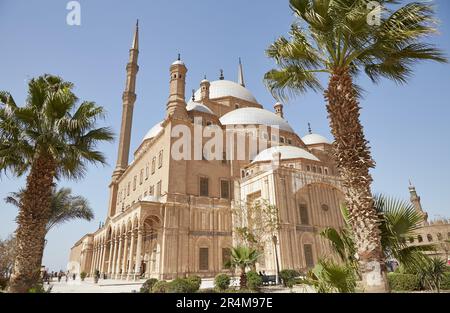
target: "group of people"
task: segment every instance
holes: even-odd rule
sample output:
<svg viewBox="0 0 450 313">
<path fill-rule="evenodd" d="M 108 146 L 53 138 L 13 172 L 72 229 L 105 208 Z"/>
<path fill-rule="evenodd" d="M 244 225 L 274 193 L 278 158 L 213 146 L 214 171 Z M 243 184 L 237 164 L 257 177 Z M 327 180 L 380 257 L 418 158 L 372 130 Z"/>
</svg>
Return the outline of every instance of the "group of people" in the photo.
<svg viewBox="0 0 450 313">
<path fill-rule="evenodd" d="M 42 279 L 44 283 L 50 284 L 51 280 L 52 282 L 55 277 L 60 283 L 63 278 L 64 278 L 67 283 L 70 277 L 74 280 L 76 279 L 76 274 L 74 273 L 71 274 L 69 271 L 65 272 L 64 273 L 61 269 L 59 272 L 54 271 L 50 272 L 49 273 L 48 269 L 43 269 L 42 272 Z"/>
</svg>

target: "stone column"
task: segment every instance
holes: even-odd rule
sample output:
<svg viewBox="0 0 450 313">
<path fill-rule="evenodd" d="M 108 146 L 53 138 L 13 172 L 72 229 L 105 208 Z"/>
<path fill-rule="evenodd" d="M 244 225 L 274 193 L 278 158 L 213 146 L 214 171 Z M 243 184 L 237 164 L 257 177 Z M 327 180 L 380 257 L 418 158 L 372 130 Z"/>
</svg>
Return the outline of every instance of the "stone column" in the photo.
<svg viewBox="0 0 450 313">
<path fill-rule="evenodd" d="M 130 245 L 130 249 L 128 259 L 129 257 L 129 263 L 127 273 L 128 273 L 127 278 L 127 279 L 131 279 L 132 278 L 133 264 L 134 245 L 135 237 L 134 230 L 131 230 L 130 238 L 131 242 Z"/>
<path fill-rule="evenodd" d="M 105 262 L 106 248 L 106 244 L 107 243 L 103 242 L 102 247 L 102 251 L 101 264 L 99 270 L 102 273 L 106 272 L 105 271 Z"/>
<path fill-rule="evenodd" d="M 117 254 L 118 242 L 117 238 L 114 238 L 114 249 L 112 261 L 111 270 L 111 277 L 113 280 L 115 273 L 116 260 Z"/>
<path fill-rule="evenodd" d="M 121 269 L 122 269 L 121 279 L 126 279 L 127 265 L 127 260 L 128 252 L 127 254 L 128 244 L 128 236 L 129 236 L 127 232 L 126 231 L 124 235 L 123 252 L 123 257 Z"/>
<path fill-rule="evenodd" d="M 93 245 L 92 253 L 91 268 L 91 274 L 93 275 L 95 271 L 95 267 L 96 255 L 96 247 L 94 243 Z"/>
<path fill-rule="evenodd" d="M 96 243 L 94 250 L 94 260 L 93 264 L 94 270 L 94 272 L 97 266 L 97 262 L 98 256 L 97 257 L 98 251 L 98 246 Z"/>
<path fill-rule="evenodd" d="M 117 279 L 119 275 L 120 271 L 120 257 L 122 253 L 122 246 L 123 242 L 122 238 L 122 234 L 120 234 L 117 246 L 117 254 L 114 260 L 114 261 L 116 264 L 116 266 L 114 267 L 116 275 L 115 274 L 115 279 Z"/>
<path fill-rule="evenodd" d="M 116 273 L 115 277 L 116 279 L 120 278 L 121 261 L 122 249 L 123 244 L 122 235 L 119 235 L 119 239 L 118 252 L 116 262 L 115 273 Z"/>
<path fill-rule="evenodd" d="M 108 270 L 107 268 L 108 275 L 111 275 L 112 267 L 112 261 L 113 245 L 113 240 L 111 237 L 109 245 L 110 245 L 110 247 L 108 261 Z"/>
<path fill-rule="evenodd" d="M 143 231 L 140 227 L 138 230 L 138 234 L 136 252 L 135 273 L 135 279 L 138 275 L 139 276 L 141 269 L 141 259 L 142 241 Z"/>
<path fill-rule="evenodd" d="M 103 239 L 100 244 L 100 251 L 99 266 L 98 270 L 99 270 L 101 274 L 102 271 L 104 256 L 104 246 Z"/>
</svg>

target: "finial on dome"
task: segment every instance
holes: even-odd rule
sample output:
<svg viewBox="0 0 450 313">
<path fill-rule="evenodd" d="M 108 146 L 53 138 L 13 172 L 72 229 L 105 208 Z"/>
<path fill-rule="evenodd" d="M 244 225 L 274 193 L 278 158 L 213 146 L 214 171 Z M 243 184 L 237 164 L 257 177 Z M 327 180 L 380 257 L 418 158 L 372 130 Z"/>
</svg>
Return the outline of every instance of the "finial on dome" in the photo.
<svg viewBox="0 0 450 313">
<path fill-rule="evenodd" d="M 195 89 L 192 89 L 192 101 L 195 101 Z"/>
<path fill-rule="evenodd" d="M 219 79 L 222 80 L 224 80 L 224 76 L 223 69 L 220 69 L 220 75 Z"/>
<path fill-rule="evenodd" d="M 311 124 L 308 122 L 308 130 L 309 134 L 312 134 Z"/>
<path fill-rule="evenodd" d="M 181 59 L 181 55 L 179 52 L 178 55 L 177 60 L 180 61 Z"/>
</svg>

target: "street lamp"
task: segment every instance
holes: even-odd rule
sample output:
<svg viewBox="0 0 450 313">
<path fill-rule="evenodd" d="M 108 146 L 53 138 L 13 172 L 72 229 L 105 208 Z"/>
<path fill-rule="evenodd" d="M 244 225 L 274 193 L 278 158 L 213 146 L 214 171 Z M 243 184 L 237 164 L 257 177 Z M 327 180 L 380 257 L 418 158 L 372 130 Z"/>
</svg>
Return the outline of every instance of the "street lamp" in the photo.
<svg viewBox="0 0 450 313">
<path fill-rule="evenodd" d="M 277 284 L 280 284 L 279 273 L 279 265 L 277 249 L 277 244 L 278 240 L 276 235 L 274 235 L 273 234 L 272 239 L 274 246 L 275 251 L 276 267 L 276 280 Z"/>
</svg>

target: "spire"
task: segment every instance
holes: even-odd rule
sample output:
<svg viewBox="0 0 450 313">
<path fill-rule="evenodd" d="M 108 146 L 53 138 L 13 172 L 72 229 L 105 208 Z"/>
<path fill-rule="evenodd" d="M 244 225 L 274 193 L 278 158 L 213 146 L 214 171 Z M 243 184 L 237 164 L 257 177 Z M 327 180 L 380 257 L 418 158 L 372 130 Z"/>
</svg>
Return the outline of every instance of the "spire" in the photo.
<svg viewBox="0 0 450 313">
<path fill-rule="evenodd" d="M 241 86 L 245 87 L 245 83 L 244 79 L 243 68 L 241 61 L 241 59 L 239 56 L 239 60 L 238 77 L 238 82 Z"/>
<path fill-rule="evenodd" d="M 308 130 L 309 134 L 312 134 L 311 124 L 308 122 Z"/>
<path fill-rule="evenodd" d="M 181 55 L 178 53 L 177 59 L 170 67 L 169 97 L 166 109 L 167 117 L 171 117 L 183 119 L 188 117 L 187 116 L 185 97 L 185 86 L 187 69 L 184 63 L 181 59 Z"/>
<path fill-rule="evenodd" d="M 139 19 L 137 19 L 136 23 L 134 36 L 132 45 L 131 49 L 138 50 L 139 50 Z"/>
<path fill-rule="evenodd" d="M 220 69 L 220 75 L 219 79 L 222 80 L 224 80 L 224 76 L 223 69 Z"/>
<path fill-rule="evenodd" d="M 275 112 L 275 114 L 281 117 L 282 118 L 284 118 L 283 108 L 283 104 L 279 102 L 277 102 L 277 104 L 276 102 L 274 106 Z"/>
<path fill-rule="evenodd" d="M 129 62 L 126 67 L 127 76 L 126 77 L 126 84 L 122 99 L 122 122 L 120 132 L 118 155 L 116 168 L 112 176 L 118 178 L 123 173 L 128 165 L 129 153 L 131 137 L 132 120 L 134 105 L 136 98 L 135 90 L 137 73 L 139 69 L 138 64 L 138 59 L 139 49 L 138 51 L 139 34 L 138 21 L 137 21 L 134 35 L 132 48 L 130 50 Z"/>
<path fill-rule="evenodd" d="M 410 178 L 409 180 L 409 184 L 410 200 L 411 202 L 414 206 L 416 210 L 417 211 L 422 214 L 424 222 L 426 223 L 427 221 L 428 215 L 423 209 L 421 203 L 421 199 L 420 197 L 417 193 L 415 186 L 412 183 Z"/>
</svg>

